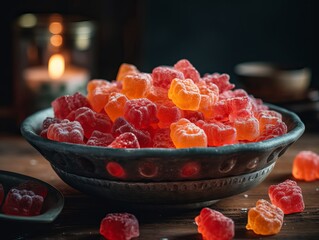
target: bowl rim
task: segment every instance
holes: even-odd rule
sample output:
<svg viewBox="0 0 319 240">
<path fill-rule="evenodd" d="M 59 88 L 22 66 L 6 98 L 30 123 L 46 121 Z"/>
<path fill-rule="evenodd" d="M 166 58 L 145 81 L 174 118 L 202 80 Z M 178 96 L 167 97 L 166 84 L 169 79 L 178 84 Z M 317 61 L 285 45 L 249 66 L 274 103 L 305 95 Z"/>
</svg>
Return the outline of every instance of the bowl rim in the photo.
<svg viewBox="0 0 319 240">
<path fill-rule="evenodd" d="M 252 151 L 260 151 L 292 143 L 298 139 L 305 131 L 305 126 L 297 114 L 289 110 L 270 103 L 263 103 L 272 110 L 278 111 L 284 116 L 290 118 L 294 126 L 294 128 L 281 136 L 257 142 L 253 142 L 242 144 L 234 144 L 216 147 L 200 147 L 175 149 L 169 148 L 141 148 L 137 149 L 129 148 L 122 149 L 118 148 L 110 148 L 98 146 L 91 146 L 83 144 L 75 144 L 64 142 L 58 142 L 41 137 L 36 131 L 38 127 L 36 119 L 42 117 L 44 121 L 45 116 L 53 116 L 53 108 L 47 108 L 34 113 L 23 120 L 20 126 L 20 131 L 23 137 L 32 145 L 48 148 L 48 144 L 52 148 L 60 149 L 59 151 L 73 152 L 79 155 L 84 154 L 88 154 L 91 150 L 97 155 L 115 157 L 132 157 L 132 153 L 134 153 L 134 157 L 143 157 L 147 156 L 152 157 L 170 157 L 188 155 L 205 155 L 209 154 L 220 155 Z"/>
</svg>

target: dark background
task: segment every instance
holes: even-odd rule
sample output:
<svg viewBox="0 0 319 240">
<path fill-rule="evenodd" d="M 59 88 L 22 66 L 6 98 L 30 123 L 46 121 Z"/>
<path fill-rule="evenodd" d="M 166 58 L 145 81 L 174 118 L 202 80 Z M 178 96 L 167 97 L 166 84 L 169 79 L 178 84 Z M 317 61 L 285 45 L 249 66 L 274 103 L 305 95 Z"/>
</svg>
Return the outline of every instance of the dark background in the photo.
<svg viewBox="0 0 319 240">
<path fill-rule="evenodd" d="M 239 85 L 233 71 L 236 64 L 247 61 L 270 61 L 309 67 L 312 71 L 312 78 L 311 87 L 318 88 L 319 49 L 318 28 L 319 30 L 318 1 L 304 0 L 270 0 L 266 1 L 246 0 L 233 1 L 227 0 L 164 0 L 158 1 L 148 0 L 65 0 L 61 1 L 53 0 L 40 1 L 36 0 L 12 0 L 7 2 L 8 8 L 2 7 L 1 18 L 2 42 L 0 46 L 1 69 L 0 74 L 1 85 L 0 90 L 0 109 L 1 131 L 13 131 L 16 125 L 14 121 L 15 113 L 13 104 L 15 96 L 13 88 L 13 75 L 14 69 L 12 24 L 22 13 L 59 13 L 67 15 L 81 15 L 95 21 L 98 27 L 97 40 L 96 70 L 92 78 L 114 79 L 119 66 L 123 61 L 134 64 L 142 71 L 149 72 L 158 65 L 172 65 L 182 58 L 186 58 L 202 73 L 225 72 L 229 74 L 233 83 Z"/>
</svg>

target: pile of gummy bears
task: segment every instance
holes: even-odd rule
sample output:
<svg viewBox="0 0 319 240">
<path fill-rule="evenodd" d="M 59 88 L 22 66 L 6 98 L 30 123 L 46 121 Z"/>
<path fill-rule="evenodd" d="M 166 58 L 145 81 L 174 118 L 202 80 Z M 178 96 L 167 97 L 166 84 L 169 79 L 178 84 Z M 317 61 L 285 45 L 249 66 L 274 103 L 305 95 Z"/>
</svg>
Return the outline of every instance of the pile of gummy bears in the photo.
<svg viewBox="0 0 319 240">
<path fill-rule="evenodd" d="M 172 66 L 159 66 L 154 68 L 151 73 L 140 72 L 135 65 L 124 63 L 120 66 L 115 80 L 92 79 L 87 85 L 87 95 L 78 92 L 72 95 L 61 96 L 52 101 L 54 116 L 45 118 L 40 136 L 56 141 L 116 148 L 178 148 L 201 147 L 216 147 L 231 144 L 236 144 L 261 141 L 279 136 L 287 132 L 287 127 L 280 113 L 272 110 L 259 99 L 255 98 L 242 89 L 235 89 L 235 85 L 231 83 L 229 75 L 216 73 L 200 75 L 196 68 L 186 59 L 181 59 Z"/>
</svg>

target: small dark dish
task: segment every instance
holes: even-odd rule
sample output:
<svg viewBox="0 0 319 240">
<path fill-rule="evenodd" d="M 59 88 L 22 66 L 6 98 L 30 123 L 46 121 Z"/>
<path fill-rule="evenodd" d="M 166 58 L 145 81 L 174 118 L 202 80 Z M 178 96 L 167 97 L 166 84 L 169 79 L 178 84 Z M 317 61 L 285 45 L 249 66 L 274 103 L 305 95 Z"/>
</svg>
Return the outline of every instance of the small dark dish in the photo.
<svg viewBox="0 0 319 240">
<path fill-rule="evenodd" d="M 56 142 L 44 139 L 38 135 L 40 128 L 45 117 L 53 115 L 52 109 L 43 110 L 34 114 L 26 119 L 21 126 L 21 130 L 23 137 L 50 162 L 55 172 L 69 185 L 85 193 L 125 203 L 139 204 L 179 206 L 202 206 L 220 199 L 244 192 L 262 182 L 274 168 L 276 161 L 304 132 L 304 125 L 297 115 L 287 110 L 273 105 L 269 105 L 271 109 L 275 110 L 281 113 L 288 128 L 288 133 L 276 138 L 254 143 L 229 145 L 221 147 L 178 149 L 157 149 L 153 148 L 135 149 L 116 149 Z M 109 162 L 114 162 L 122 167 L 126 174 L 122 177 L 114 177 L 107 171 L 106 167 Z"/>
<path fill-rule="evenodd" d="M 0 182 L 3 186 L 6 194 L 12 186 L 14 187 L 26 181 L 31 180 L 38 182 L 48 188 L 48 193 L 43 204 L 42 211 L 41 215 L 31 216 L 21 216 L 9 215 L 0 213 L 0 220 L 6 220 L 23 222 L 38 223 L 49 223 L 54 221 L 63 209 L 64 205 L 64 198 L 61 192 L 52 186 L 47 183 L 35 178 L 13 172 L 5 171 L 0 170 Z"/>
</svg>

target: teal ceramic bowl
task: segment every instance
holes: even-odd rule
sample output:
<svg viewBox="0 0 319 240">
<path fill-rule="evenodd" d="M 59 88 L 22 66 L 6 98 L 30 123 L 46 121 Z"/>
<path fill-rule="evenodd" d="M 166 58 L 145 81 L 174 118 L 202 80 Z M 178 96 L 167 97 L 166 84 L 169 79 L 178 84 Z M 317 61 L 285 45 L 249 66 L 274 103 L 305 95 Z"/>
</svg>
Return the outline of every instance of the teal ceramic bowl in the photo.
<svg viewBox="0 0 319 240">
<path fill-rule="evenodd" d="M 40 111 L 26 118 L 21 126 L 21 132 L 25 139 L 47 159 L 56 173 L 69 185 L 85 193 L 113 200 L 139 204 L 192 205 L 210 202 L 244 192 L 262 182 L 269 174 L 275 166 L 277 159 L 303 134 L 305 127 L 303 123 L 295 113 L 274 105 L 269 105 L 270 108 L 281 113 L 289 131 L 282 136 L 260 142 L 243 144 L 237 144 L 220 147 L 177 149 L 144 148 L 140 149 L 117 149 L 57 142 L 42 138 L 38 135 L 44 119 L 49 116 L 54 116 L 51 108 Z"/>
</svg>

